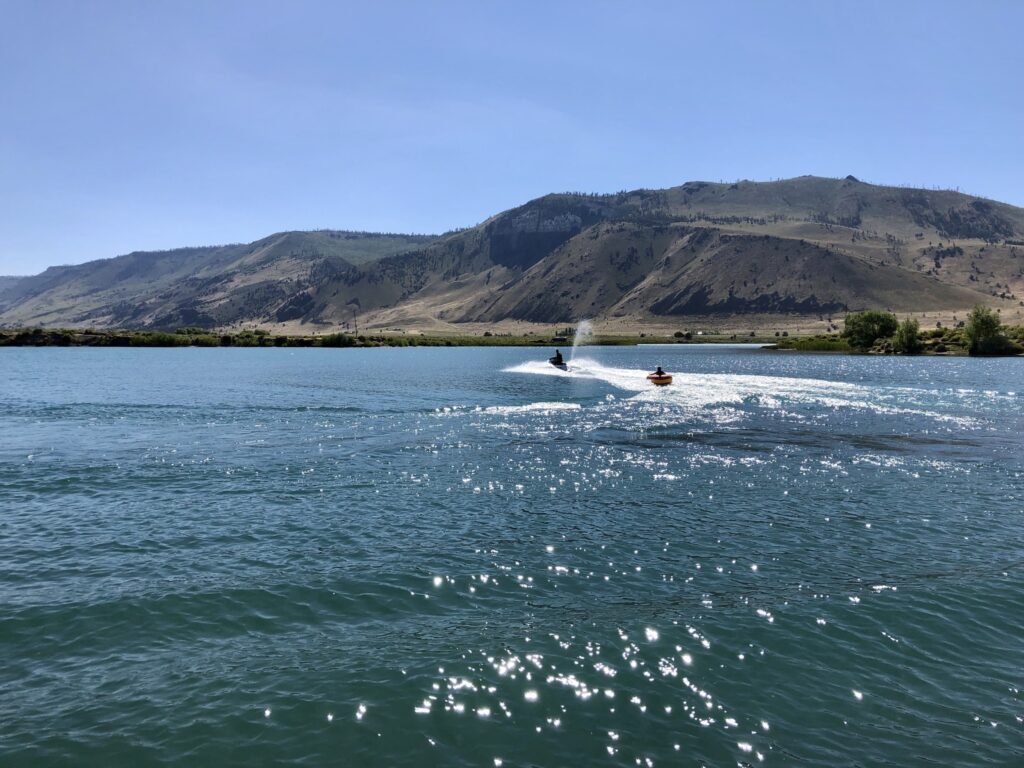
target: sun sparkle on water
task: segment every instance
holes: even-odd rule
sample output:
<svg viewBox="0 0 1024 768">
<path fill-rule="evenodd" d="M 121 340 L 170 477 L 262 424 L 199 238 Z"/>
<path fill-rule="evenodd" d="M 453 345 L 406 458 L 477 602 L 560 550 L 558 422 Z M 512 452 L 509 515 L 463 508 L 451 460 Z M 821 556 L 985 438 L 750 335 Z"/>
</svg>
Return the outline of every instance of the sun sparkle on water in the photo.
<svg viewBox="0 0 1024 768">
<path fill-rule="evenodd" d="M 954 763 L 999 765 L 1019 738 L 1021 700 L 1011 671 L 1023 667 L 1013 609 L 1024 597 L 1018 571 L 1024 421 L 1010 360 L 985 368 L 964 362 L 769 356 L 739 351 L 587 348 L 567 373 L 526 359 L 540 350 L 456 350 L 418 359 L 407 378 L 380 384 L 410 358 L 385 349 L 377 356 L 231 356 L 212 369 L 198 357 L 131 356 L 122 351 L 56 359 L 60 376 L 23 356 L 0 384 L 0 480 L 3 653 L 10 671 L 4 739 L 30 755 L 61 754 L 72 764 L 99 744 L 91 722 L 129 746 L 158 731 L 174 760 L 321 763 L 342 750 L 354 763 L 578 764 L 800 764 L 914 762 L 922 745 Z M 677 374 L 678 386 L 656 391 L 642 377 L 658 363 Z M 79 742 L 45 742 L 57 730 L 81 733 Z M 152 753 L 126 746 L 126 758 L 145 763 Z"/>
</svg>

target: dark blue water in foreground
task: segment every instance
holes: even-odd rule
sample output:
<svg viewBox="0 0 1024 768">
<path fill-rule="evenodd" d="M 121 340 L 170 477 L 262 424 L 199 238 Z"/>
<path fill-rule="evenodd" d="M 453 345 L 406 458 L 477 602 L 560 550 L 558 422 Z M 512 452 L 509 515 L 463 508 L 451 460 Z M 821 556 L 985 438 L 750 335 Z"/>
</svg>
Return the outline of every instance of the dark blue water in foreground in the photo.
<svg viewBox="0 0 1024 768">
<path fill-rule="evenodd" d="M 2 349 L 0 359 L 0 765 L 436 765 L 441 766 L 1022 765 L 1024 756 L 1024 360 L 914 359 L 790 355 L 708 347 L 592 348 L 568 375 L 539 362 L 547 349 L 199 350 Z M 674 387 L 654 390 L 642 377 L 658 363 L 677 373 Z"/>
</svg>

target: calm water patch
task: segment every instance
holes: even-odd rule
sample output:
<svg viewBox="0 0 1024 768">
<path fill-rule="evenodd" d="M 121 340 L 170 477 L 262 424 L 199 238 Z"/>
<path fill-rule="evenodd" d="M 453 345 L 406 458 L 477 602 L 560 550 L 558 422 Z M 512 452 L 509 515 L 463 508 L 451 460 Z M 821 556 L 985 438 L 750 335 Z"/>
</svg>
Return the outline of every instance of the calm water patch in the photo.
<svg viewBox="0 0 1024 768">
<path fill-rule="evenodd" d="M 568 373 L 545 364 L 548 349 L 0 349 L 0 764 L 305 764 L 503 766 L 808 765 L 1010 765 L 1024 753 L 1024 639 L 1024 361 L 779 355 L 745 348 L 669 347 L 578 349 Z M 643 377 L 659 363 L 676 375 L 673 387 L 652 389 Z"/>
</svg>

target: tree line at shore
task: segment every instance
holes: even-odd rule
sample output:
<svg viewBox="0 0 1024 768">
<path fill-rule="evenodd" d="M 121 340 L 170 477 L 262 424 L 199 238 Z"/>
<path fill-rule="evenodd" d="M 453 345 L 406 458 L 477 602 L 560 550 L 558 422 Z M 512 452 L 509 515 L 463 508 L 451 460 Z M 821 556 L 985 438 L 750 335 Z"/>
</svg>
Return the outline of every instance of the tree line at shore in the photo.
<svg viewBox="0 0 1024 768">
<path fill-rule="evenodd" d="M 195 347 L 322 347 L 329 348 L 399 346 L 522 346 L 566 343 L 573 329 L 558 332 L 551 338 L 530 334 L 522 336 L 497 335 L 487 332 L 481 335 L 446 336 L 333 333 L 313 335 L 275 335 L 261 329 L 225 333 L 198 328 L 181 328 L 173 332 L 136 330 L 58 329 L 28 329 L 0 330 L 0 346 Z M 842 333 L 796 336 L 775 332 L 775 348 L 786 350 L 848 352 L 909 355 L 920 354 L 966 354 L 974 356 L 1002 356 L 1024 354 L 1024 326 L 1004 326 L 997 312 L 982 306 L 976 306 L 966 320 L 956 326 L 922 330 L 918 320 L 910 318 L 900 322 L 892 312 L 871 310 L 847 314 Z M 669 336 L 640 333 L 639 337 L 622 335 L 597 337 L 587 343 L 601 345 L 669 342 L 684 343 L 738 340 L 738 335 L 696 338 L 691 332 L 679 331 Z M 748 340 L 759 340 L 752 331 Z"/>
<path fill-rule="evenodd" d="M 442 336 L 377 333 L 358 334 L 343 332 L 307 335 L 275 335 L 263 329 L 245 330 L 234 332 L 216 332 L 198 328 L 181 328 L 173 332 L 163 331 L 108 329 L 59 329 L 32 328 L 0 330 L 0 346 L 178 347 L 289 347 L 354 348 L 363 347 L 512 346 L 547 345 L 567 342 L 565 336 L 513 335 L 499 335 L 489 332 L 479 335 Z M 627 345 L 637 343 L 635 338 L 612 336 L 595 338 L 592 343 L 607 345 Z"/>
</svg>

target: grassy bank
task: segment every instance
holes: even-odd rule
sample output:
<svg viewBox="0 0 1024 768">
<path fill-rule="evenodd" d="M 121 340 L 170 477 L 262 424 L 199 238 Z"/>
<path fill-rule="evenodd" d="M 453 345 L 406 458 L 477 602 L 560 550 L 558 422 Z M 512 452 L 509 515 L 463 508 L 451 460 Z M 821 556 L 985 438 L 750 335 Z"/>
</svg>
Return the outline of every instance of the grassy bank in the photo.
<svg viewBox="0 0 1024 768">
<path fill-rule="evenodd" d="M 838 334 L 832 335 L 818 335 L 806 337 L 790 337 L 776 340 L 771 347 L 778 350 L 795 351 L 853 353 L 854 351 L 846 341 Z"/>
</svg>

